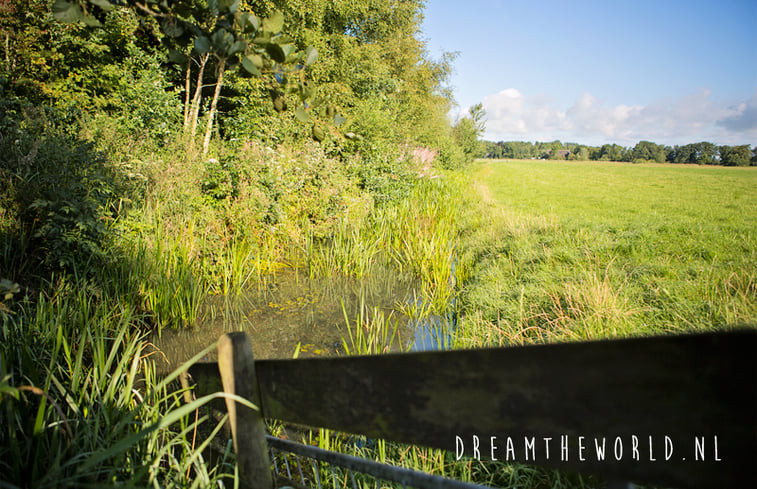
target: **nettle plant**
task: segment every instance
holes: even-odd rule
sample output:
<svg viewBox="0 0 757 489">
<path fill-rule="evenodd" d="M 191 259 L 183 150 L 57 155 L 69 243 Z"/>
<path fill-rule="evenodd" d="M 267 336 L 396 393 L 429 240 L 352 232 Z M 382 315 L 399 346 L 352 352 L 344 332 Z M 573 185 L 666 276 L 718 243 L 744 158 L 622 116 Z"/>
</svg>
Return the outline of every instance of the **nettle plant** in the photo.
<svg viewBox="0 0 757 489">
<path fill-rule="evenodd" d="M 226 72 L 231 69 L 241 69 L 243 75 L 266 79 L 275 111 L 287 111 L 286 94 L 295 94 L 300 102 L 294 114 L 302 123 L 311 123 L 313 139 L 320 141 L 326 136 L 313 111 L 318 104 L 309 103 L 316 89 L 306 77 L 306 68 L 318 58 L 317 50 L 310 46 L 298 50 L 293 39 L 284 33 L 284 15 L 278 11 L 263 19 L 252 13 L 240 11 L 240 0 L 176 0 L 56 0 L 53 6 L 53 16 L 61 22 L 82 22 L 91 27 L 99 27 L 105 13 L 117 7 L 131 8 L 140 15 L 154 19 L 159 25 L 170 61 L 183 66 L 185 73 L 184 130 L 193 142 L 197 129 L 206 69 L 211 64 L 215 69 L 215 89 L 208 114 L 203 145 L 203 155 L 208 152 L 218 101 Z M 332 106 L 322 112 L 338 126 L 345 121 Z"/>
</svg>

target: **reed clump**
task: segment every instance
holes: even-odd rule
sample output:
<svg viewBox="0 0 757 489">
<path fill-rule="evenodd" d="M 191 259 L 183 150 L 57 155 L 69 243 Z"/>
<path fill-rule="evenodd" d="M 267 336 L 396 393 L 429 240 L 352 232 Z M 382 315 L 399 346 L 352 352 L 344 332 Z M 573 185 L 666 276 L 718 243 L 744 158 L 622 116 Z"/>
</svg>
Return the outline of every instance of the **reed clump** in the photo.
<svg viewBox="0 0 757 489">
<path fill-rule="evenodd" d="M 208 464 L 206 450 L 211 438 L 193 436 L 202 424 L 213 437 L 222 427 L 197 410 L 211 398 L 202 398 L 185 404 L 183 390 L 171 387 L 171 383 L 191 362 L 161 380 L 156 376 L 144 333 L 133 327 L 143 319 L 134 304 L 93 295 L 84 283 L 61 278 L 33 302 L 23 300 L 14 305 L 14 312 L 0 318 L 0 467 L 3 484 L 12 487 L 73 487 L 124 483 L 165 487 L 199 485 L 216 485 L 233 477 L 233 457 L 227 452 L 218 463 Z"/>
</svg>

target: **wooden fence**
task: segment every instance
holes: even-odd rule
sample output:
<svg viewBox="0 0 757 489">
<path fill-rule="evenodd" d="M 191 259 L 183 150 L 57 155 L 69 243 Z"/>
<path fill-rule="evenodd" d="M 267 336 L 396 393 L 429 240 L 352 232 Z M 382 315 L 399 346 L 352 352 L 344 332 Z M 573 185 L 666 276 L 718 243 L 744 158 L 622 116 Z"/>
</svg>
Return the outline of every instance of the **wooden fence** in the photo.
<svg viewBox="0 0 757 489">
<path fill-rule="evenodd" d="M 728 332 L 474 350 L 424 352 L 370 356 L 254 361 L 249 340 L 243 332 L 225 335 L 219 343 L 219 364 L 195 364 L 189 371 L 201 393 L 225 390 L 249 399 L 260 408 L 259 412 L 227 402 L 242 484 L 260 489 L 273 486 L 263 423 L 265 417 L 298 424 L 443 449 L 487 460 L 493 458 L 599 475 L 611 479 L 687 488 L 757 487 L 757 330 L 749 329 Z"/>
</svg>

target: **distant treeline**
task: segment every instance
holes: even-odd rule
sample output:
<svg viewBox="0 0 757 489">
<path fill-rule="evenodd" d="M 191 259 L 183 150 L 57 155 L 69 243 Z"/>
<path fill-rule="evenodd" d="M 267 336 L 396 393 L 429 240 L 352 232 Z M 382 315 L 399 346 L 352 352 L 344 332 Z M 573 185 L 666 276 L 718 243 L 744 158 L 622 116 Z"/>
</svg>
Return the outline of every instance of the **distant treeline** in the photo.
<svg viewBox="0 0 757 489">
<path fill-rule="evenodd" d="M 709 142 L 702 142 L 670 147 L 647 141 L 641 141 L 631 148 L 624 147 L 617 144 L 606 144 L 599 147 L 583 145 L 576 143 L 564 143 L 557 140 L 552 142 L 522 142 L 518 141 L 502 142 L 482 141 L 482 153 L 485 158 L 537 159 L 614 161 L 639 163 L 647 162 L 734 166 L 757 166 L 757 146 L 753 149 L 749 145 L 727 146 L 718 146 Z"/>
</svg>

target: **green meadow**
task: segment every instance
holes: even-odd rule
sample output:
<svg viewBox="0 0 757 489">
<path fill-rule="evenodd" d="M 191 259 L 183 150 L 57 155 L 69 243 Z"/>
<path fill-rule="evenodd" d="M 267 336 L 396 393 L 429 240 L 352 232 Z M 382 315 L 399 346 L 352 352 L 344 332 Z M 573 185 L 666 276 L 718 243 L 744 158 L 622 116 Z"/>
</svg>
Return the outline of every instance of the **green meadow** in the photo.
<svg viewBox="0 0 757 489">
<path fill-rule="evenodd" d="M 731 328 L 757 319 L 757 173 L 754 169 L 594 162 L 495 161 L 480 163 L 473 169 L 472 184 L 480 200 L 463 220 L 460 260 L 470 267 L 469 279 L 461 291 L 462 318 L 457 340 L 464 346 L 496 345 L 592 339 Z"/>
</svg>

